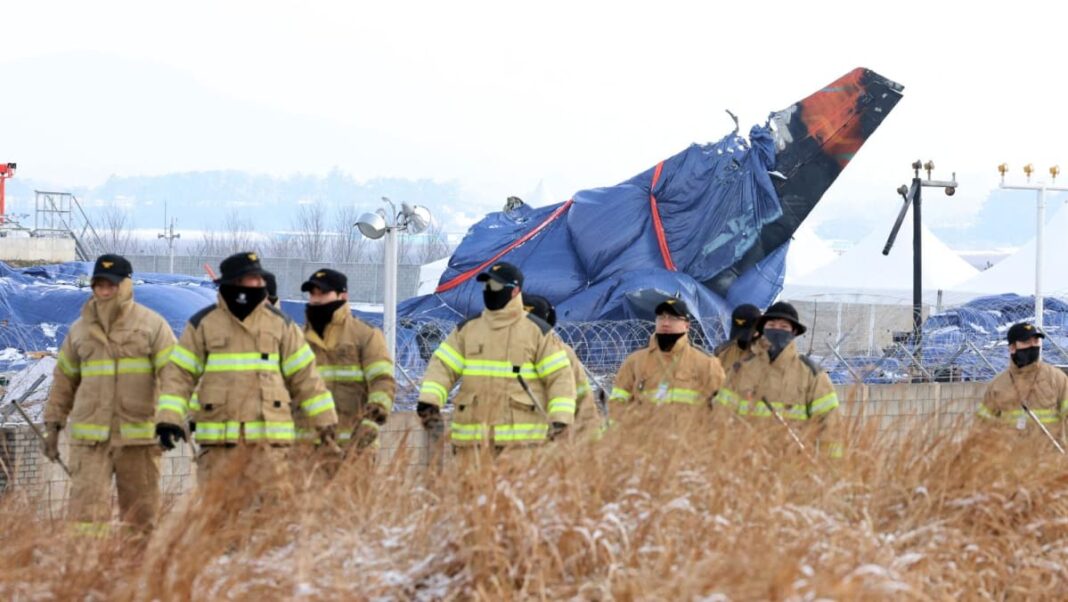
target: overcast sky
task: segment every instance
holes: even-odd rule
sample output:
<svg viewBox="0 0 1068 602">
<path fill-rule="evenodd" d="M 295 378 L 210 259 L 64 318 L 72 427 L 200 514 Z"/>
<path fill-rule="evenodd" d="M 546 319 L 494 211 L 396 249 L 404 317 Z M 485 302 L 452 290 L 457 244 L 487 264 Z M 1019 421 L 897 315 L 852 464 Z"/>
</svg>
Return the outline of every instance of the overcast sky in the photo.
<svg viewBox="0 0 1068 602">
<path fill-rule="evenodd" d="M 1013 2 L 987 9 L 973 3 L 895 2 L 603 2 L 199 2 L 54 2 L 5 3 L 0 34 L 0 160 L 19 162 L 21 176 L 62 186 L 99 184 L 110 175 L 147 175 L 188 170 L 235 169 L 274 174 L 324 173 L 334 165 L 359 177 L 394 176 L 459 181 L 473 204 L 497 209 L 505 196 L 531 190 L 541 180 L 564 201 L 574 190 L 618 183 L 693 142 L 716 140 L 732 129 L 724 108 L 739 114 L 745 129 L 859 65 L 870 68 L 906 86 L 903 100 L 818 206 L 812 220 L 896 213 L 899 201 L 892 190 L 912 176 L 908 167 L 913 159 L 934 159 L 940 176 L 955 170 L 962 186 L 954 198 L 934 197 L 924 208 L 932 225 L 968 222 L 997 184 L 996 164 L 1007 160 L 1021 182 L 1020 165 L 1031 160 L 1042 171 L 1059 161 L 1068 169 L 1065 115 L 1065 4 Z"/>
</svg>

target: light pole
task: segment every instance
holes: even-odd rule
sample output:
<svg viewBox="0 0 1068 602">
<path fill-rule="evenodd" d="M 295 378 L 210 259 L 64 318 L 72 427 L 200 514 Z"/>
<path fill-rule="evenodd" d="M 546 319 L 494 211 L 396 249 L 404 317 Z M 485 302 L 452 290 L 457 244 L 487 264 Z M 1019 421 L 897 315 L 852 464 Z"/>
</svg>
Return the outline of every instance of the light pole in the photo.
<svg viewBox="0 0 1068 602">
<path fill-rule="evenodd" d="M 1001 176 L 1000 188 L 1007 190 L 1033 190 L 1037 191 L 1035 252 L 1036 254 L 1034 306 L 1035 318 L 1035 326 L 1042 329 L 1043 323 L 1044 304 L 1042 292 L 1042 278 L 1044 247 L 1043 243 L 1045 204 L 1045 196 L 1047 191 L 1065 192 L 1068 188 L 1054 186 L 1056 178 L 1059 174 L 1059 166 L 1050 166 L 1051 184 L 1040 182 L 1033 184 L 1029 183 L 1035 167 L 1031 164 L 1025 165 L 1023 169 L 1027 179 L 1027 184 L 1006 185 L 1004 179 L 1009 167 L 1005 162 L 998 166 L 998 170 Z"/>
<path fill-rule="evenodd" d="M 174 240 L 180 238 L 180 233 L 174 233 L 175 218 L 172 218 L 168 230 L 167 219 L 167 206 L 165 202 L 164 233 L 158 234 L 158 239 L 166 239 L 168 244 L 169 252 L 169 273 L 174 274 Z"/>
<path fill-rule="evenodd" d="M 380 209 L 375 212 L 362 214 L 354 225 L 366 238 L 374 240 L 385 237 L 383 311 L 383 328 L 389 355 L 395 359 L 396 333 L 397 278 L 397 237 L 399 233 L 419 234 L 426 230 L 430 223 L 431 216 L 429 210 L 420 206 L 412 206 L 402 202 L 400 212 L 389 198 L 383 197 L 382 201 L 389 206 L 389 210 Z"/>
<path fill-rule="evenodd" d="M 910 205 L 913 209 L 913 334 L 914 356 L 918 366 L 922 361 L 922 220 L 921 209 L 922 187 L 943 188 L 947 196 L 954 195 L 958 184 L 954 173 L 950 181 L 932 180 L 931 175 L 935 165 L 930 159 L 925 164 L 918 160 L 910 165 L 914 171 L 914 176 L 909 187 L 903 185 L 896 190 L 902 196 L 904 203 L 890 234 L 882 253 L 888 255 L 904 220 Z M 927 172 L 927 180 L 920 177 L 921 168 Z"/>
</svg>

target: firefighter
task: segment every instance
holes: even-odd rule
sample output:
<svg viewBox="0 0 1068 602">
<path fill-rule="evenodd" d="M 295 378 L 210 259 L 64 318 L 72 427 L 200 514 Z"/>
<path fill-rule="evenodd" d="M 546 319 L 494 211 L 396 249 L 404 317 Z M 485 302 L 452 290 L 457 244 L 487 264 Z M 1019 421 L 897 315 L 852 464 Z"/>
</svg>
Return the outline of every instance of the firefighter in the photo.
<svg viewBox="0 0 1068 602">
<path fill-rule="evenodd" d="M 646 347 L 635 352 L 626 358 L 615 377 L 610 401 L 625 404 L 649 403 L 658 406 L 684 406 L 699 407 L 706 406 L 723 384 L 724 372 L 718 360 L 690 343 L 688 333 L 691 323 L 691 317 L 687 304 L 681 299 L 672 298 L 659 303 L 655 309 L 655 331 Z"/>
<path fill-rule="evenodd" d="M 338 439 L 344 447 L 353 444 L 358 451 L 377 444 L 379 431 L 391 412 L 395 393 L 394 367 L 382 332 L 351 315 L 347 290 L 347 276 L 330 268 L 315 271 L 301 287 L 301 291 L 309 293 L 304 334 L 315 355 L 319 372 L 333 396 L 339 418 Z M 300 435 L 309 438 L 315 434 L 301 430 Z"/>
<path fill-rule="evenodd" d="M 759 337 L 754 328 L 757 320 L 762 316 L 759 308 L 750 304 L 741 304 L 732 311 L 729 339 L 719 346 L 713 353 L 727 371 L 744 357 L 754 339 Z"/>
<path fill-rule="evenodd" d="M 210 480 L 230 458 L 245 452 L 255 462 L 263 461 L 277 469 L 286 456 L 284 449 L 295 441 L 294 412 L 301 412 L 326 444 L 335 446 L 334 431 L 337 420 L 333 399 L 316 370 L 314 354 L 297 325 L 268 302 L 262 268 L 256 253 L 244 252 L 227 257 L 220 265 L 218 302 L 192 315 L 162 372 L 162 384 L 156 416 L 156 433 L 163 449 L 173 449 L 176 439 L 186 440 L 183 426 L 188 418 L 196 422 L 195 438 L 202 448 L 197 463 L 200 483 Z M 199 390 L 198 404 L 191 406 L 188 399 L 195 390 Z M 269 470 L 252 470 L 259 478 L 270 479 Z"/>
<path fill-rule="evenodd" d="M 821 453 L 830 457 L 842 457 L 843 449 L 837 411 L 839 401 L 835 390 L 827 374 L 812 360 L 797 350 L 794 338 L 806 333 L 806 328 L 799 320 L 797 310 L 790 303 L 778 302 L 769 307 L 756 322 L 755 330 L 759 337 L 751 345 L 748 353 L 728 369 L 725 383 L 716 397 L 717 403 L 740 415 L 776 421 L 783 420 L 795 434 L 812 442 L 819 442 Z"/>
<path fill-rule="evenodd" d="M 575 418 L 576 430 L 580 429 L 595 432 L 600 426 L 600 409 L 595 401 L 586 370 L 572 347 L 561 341 L 568 354 L 568 358 L 571 364 L 571 371 L 576 384 L 576 407 Z M 524 295 L 525 309 L 554 328 L 556 324 L 556 310 L 547 298 L 537 295 Z M 603 397 L 600 405 L 603 405 Z"/>
<path fill-rule="evenodd" d="M 71 456 L 70 514 L 77 532 L 88 535 L 107 535 L 111 516 L 111 486 L 113 474 L 116 483 L 121 520 L 144 534 L 152 529 L 159 507 L 160 451 L 154 444 L 153 413 L 160 369 L 165 365 L 176 339 L 166 321 L 158 314 L 134 301 L 131 262 L 118 255 L 106 254 L 96 260 L 91 278 L 92 297 L 82 308 L 81 317 L 73 323 L 59 350 L 52 386 L 45 411 L 46 430 L 44 455 L 54 461 L 59 458 L 58 435 L 69 421 Z"/>
<path fill-rule="evenodd" d="M 1058 440 L 1064 441 L 1063 419 L 1068 409 L 1068 377 L 1059 369 L 1041 360 L 1041 341 L 1046 335 L 1032 324 L 1016 323 L 1008 330 L 1007 337 L 1011 363 L 1007 369 L 996 376 L 988 385 L 977 413 L 981 424 L 1002 426 L 1025 433 L 1037 433 L 1040 429 L 1027 414 L 1024 406 L 1030 409 L 1036 416 Z"/>
<path fill-rule="evenodd" d="M 573 423 L 576 406 L 576 390 L 566 349 L 547 323 L 525 311 L 522 296 L 523 275 L 516 266 L 504 262 L 495 264 L 476 278 L 484 285 L 483 296 L 485 309 L 480 315 L 462 322 L 436 350 L 427 367 L 418 400 L 417 412 L 428 430 L 434 432 L 441 421 L 440 413 L 455 382 L 463 377 L 455 399 L 450 434 L 451 443 L 462 464 L 468 462 L 480 450 L 499 452 L 505 449 L 536 446 L 560 435 Z"/>
</svg>

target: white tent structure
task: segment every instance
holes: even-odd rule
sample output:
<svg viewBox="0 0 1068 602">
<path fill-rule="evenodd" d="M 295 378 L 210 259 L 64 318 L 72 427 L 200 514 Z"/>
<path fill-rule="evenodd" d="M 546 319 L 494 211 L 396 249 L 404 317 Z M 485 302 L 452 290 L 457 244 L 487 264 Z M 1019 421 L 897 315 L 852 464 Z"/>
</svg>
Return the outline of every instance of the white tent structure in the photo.
<svg viewBox="0 0 1068 602">
<path fill-rule="evenodd" d="M 992 267 L 955 286 L 954 290 L 964 293 L 989 294 L 1015 293 L 1022 295 L 1033 295 L 1035 290 L 1036 242 L 1033 238 L 1010 256 L 1002 260 Z M 1068 263 L 1064 258 L 1068 256 L 1068 206 L 1062 205 L 1061 209 L 1045 224 L 1043 243 L 1043 294 L 1055 294 L 1068 292 Z"/>
<path fill-rule="evenodd" d="M 441 277 L 448 267 L 448 264 L 451 257 L 446 257 L 430 263 L 422 265 L 420 269 L 419 284 L 417 292 L 418 295 L 426 295 L 433 294 L 437 287 Z"/>
<path fill-rule="evenodd" d="M 813 229 L 803 223 L 794 233 L 786 259 L 786 269 L 785 280 L 786 284 L 790 284 L 820 268 L 831 263 L 836 260 L 838 256 L 830 246 L 820 239 Z"/>
<path fill-rule="evenodd" d="M 547 206 L 567 200 L 556 197 L 554 193 L 546 186 L 544 180 L 539 180 L 537 186 L 526 194 L 520 198 L 528 205 L 535 208 Z"/>
<path fill-rule="evenodd" d="M 832 298 L 845 302 L 882 303 L 911 303 L 913 268 L 911 223 L 905 222 L 889 255 L 882 255 L 889 231 L 881 229 L 872 232 L 834 261 L 787 284 L 781 296 L 785 299 L 799 299 L 818 296 L 826 300 Z M 975 276 L 979 272 L 964 260 L 926 228 L 922 230 L 923 262 L 923 285 L 925 301 L 933 302 L 939 291 L 956 290 L 959 284 Z"/>
</svg>

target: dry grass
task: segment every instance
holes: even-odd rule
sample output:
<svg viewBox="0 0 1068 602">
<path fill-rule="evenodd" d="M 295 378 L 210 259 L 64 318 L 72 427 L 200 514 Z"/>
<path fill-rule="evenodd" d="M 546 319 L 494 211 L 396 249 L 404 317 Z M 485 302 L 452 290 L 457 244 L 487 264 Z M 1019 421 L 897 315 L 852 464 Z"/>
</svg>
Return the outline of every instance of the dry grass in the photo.
<svg viewBox="0 0 1068 602">
<path fill-rule="evenodd" d="M 488 599 L 804 600 L 809 599 L 1053 599 L 1068 594 L 1068 481 L 1063 460 L 1037 440 L 995 446 L 989 437 L 936 435 L 917 423 L 907 437 L 893 440 L 862 424 L 854 424 L 852 451 L 846 459 L 808 461 L 776 426 L 752 428 L 698 414 L 681 419 L 635 413 L 600 442 L 557 444 L 535 456 L 507 455 L 479 474 L 414 473 L 400 456 L 372 477 L 353 466 L 331 481 L 296 473 L 268 496 L 251 496 L 232 479 L 177 502 L 147 544 L 120 538 L 86 541 L 68 537 L 61 526 L 32 520 L 19 499 L 9 499 L 0 515 L 0 597 L 7 599 Z"/>
</svg>

